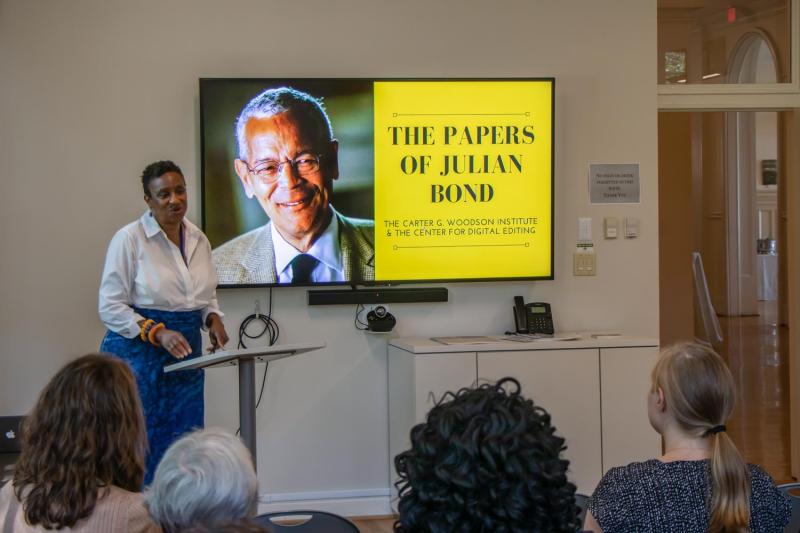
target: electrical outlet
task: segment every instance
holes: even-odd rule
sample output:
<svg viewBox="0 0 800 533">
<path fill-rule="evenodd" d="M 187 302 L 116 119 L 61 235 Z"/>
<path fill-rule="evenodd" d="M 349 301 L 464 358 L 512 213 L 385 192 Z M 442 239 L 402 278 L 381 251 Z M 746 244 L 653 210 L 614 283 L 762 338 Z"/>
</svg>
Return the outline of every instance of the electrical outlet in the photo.
<svg viewBox="0 0 800 533">
<path fill-rule="evenodd" d="M 579 251 L 574 253 L 573 259 L 573 274 L 576 276 L 596 276 L 596 254 L 592 252 Z"/>
</svg>

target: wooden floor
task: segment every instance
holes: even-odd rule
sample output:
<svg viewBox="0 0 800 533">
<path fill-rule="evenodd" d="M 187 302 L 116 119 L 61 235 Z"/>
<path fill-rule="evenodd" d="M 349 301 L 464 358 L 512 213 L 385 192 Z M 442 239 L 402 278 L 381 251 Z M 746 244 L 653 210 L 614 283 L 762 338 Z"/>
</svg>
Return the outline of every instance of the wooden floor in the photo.
<svg viewBox="0 0 800 533">
<path fill-rule="evenodd" d="M 394 518 L 367 518 L 363 519 L 351 519 L 359 529 L 361 533 L 391 533 L 393 529 Z"/>
<path fill-rule="evenodd" d="M 779 483 L 793 481 L 790 469 L 788 328 L 777 325 L 777 302 L 759 302 L 760 316 L 720 318 L 725 341 L 719 351 L 728 362 L 739 388 L 736 408 L 728 426 L 728 432 L 747 461 L 761 466 Z"/>
</svg>

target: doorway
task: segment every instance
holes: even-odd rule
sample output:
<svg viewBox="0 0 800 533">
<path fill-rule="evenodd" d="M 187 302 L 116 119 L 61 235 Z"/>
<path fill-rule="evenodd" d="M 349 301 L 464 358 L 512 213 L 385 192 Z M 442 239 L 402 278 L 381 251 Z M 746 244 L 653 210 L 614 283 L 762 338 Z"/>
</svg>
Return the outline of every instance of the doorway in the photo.
<svg viewBox="0 0 800 533">
<path fill-rule="evenodd" d="M 783 125 L 795 119 L 791 112 L 763 112 L 739 109 L 728 111 L 659 113 L 659 164 L 661 344 L 692 338 L 710 342 L 727 360 L 737 382 L 740 397 L 728 431 L 748 461 L 763 465 L 778 482 L 791 480 L 790 390 L 789 383 L 790 370 L 786 266 L 789 249 L 786 228 L 786 181 L 780 177 L 780 168 L 786 168 L 786 149 L 782 149 Z M 778 78 L 776 52 L 768 36 L 755 27 L 741 35 L 730 52 L 726 70 L 730 84 L 774 84 Z M 701 257 L 691 264 L 692 252 Z M 698 275 L 697 262 L 704 266 Z"/>
<path fill-rule="evenodd" d="M 660 320 L 662 345 L 686 339 L 699 339 L 711 342 L 729 364 L 739 389 L 737 408 L 729 424 L 729 433 L 748 461 L 761 465 L 779 482 L 791 480 L 789 369 L 789 335 L 785 320 L 781 320 L 778 301 L 782 300 L 779 261 L 788 244 L 781 234 L 780 197 L 785 194 L 780 174 L 780 112 L 718 112 L 663 112 L 659 114 L 659 186 Z M 692 259 L 694 251 L 701 255 L 710 299 L 721 326 L 722 340 L 710 336 L 700 315 Z"/>
</svg>

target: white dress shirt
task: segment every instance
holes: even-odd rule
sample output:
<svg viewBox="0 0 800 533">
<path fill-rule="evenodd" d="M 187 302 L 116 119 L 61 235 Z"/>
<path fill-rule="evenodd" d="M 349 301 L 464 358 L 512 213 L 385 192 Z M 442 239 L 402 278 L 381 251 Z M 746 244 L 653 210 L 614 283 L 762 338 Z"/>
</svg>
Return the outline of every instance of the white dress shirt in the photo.
<svg viewBox="0 0 800 533">
<path fill-rule="evenodd" d="M 199 228 L 187 220 L 183 219 L 185 262 L 178 246 L 171 242 L 158 223 L 148 210 L 136 221 L 125 226 L 114 235 L 108 249 L 99 292 L 99 317 L 107 328 L 127 338 L 133 338 L 140 334 L 139 322 L 145 318 L 134 311 L 133 306 L 168 311 L 183 311 L 202 310 L 202 320 L 204 327 L 207 316 L 212 312 L 223 316 L 219 309 L 216 296 L 217 277 L 212 261 L 209 241 Z"/>
<path fill-rule="evenodd" d="M 326 282 L 345 281 L 341 250 L 339 244 L 339 225 L 337 216 L 333 215 L 329 224 L 323 233 L 319 236 L 306 253 L 316 258 L 319 262 L 311 272 L 311 282 Z M 276 229 L 274 224 L 270 224 L 276 267 L 279 283 L 291 283 L 293 276 L 292 268 L 290 264 L 295 257 L 301 253 L 285 240 Z"/>
</svg>

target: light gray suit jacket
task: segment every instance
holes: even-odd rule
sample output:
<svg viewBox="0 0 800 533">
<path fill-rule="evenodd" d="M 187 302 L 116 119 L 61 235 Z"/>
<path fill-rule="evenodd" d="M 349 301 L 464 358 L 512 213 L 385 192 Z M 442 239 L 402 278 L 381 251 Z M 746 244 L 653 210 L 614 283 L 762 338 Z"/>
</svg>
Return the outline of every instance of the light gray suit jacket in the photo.
<svg viewBox="0 0 800 533">
<path fill-rule="evenodd" d="M 271 235 L 271 221 L 266 224 L 227 242 L 212 251 L 212 257 L 221 285 L 256 284 L 272 284 L 277 282 L 274 250 Z M 370 220 L 350 218 L 343 216 L 334 210 L 333 214 L 337 217 L 339 226 L 339 241 L 346 282 L 370 281 L 374 279 L 374 222 Z"/>
</svg>

